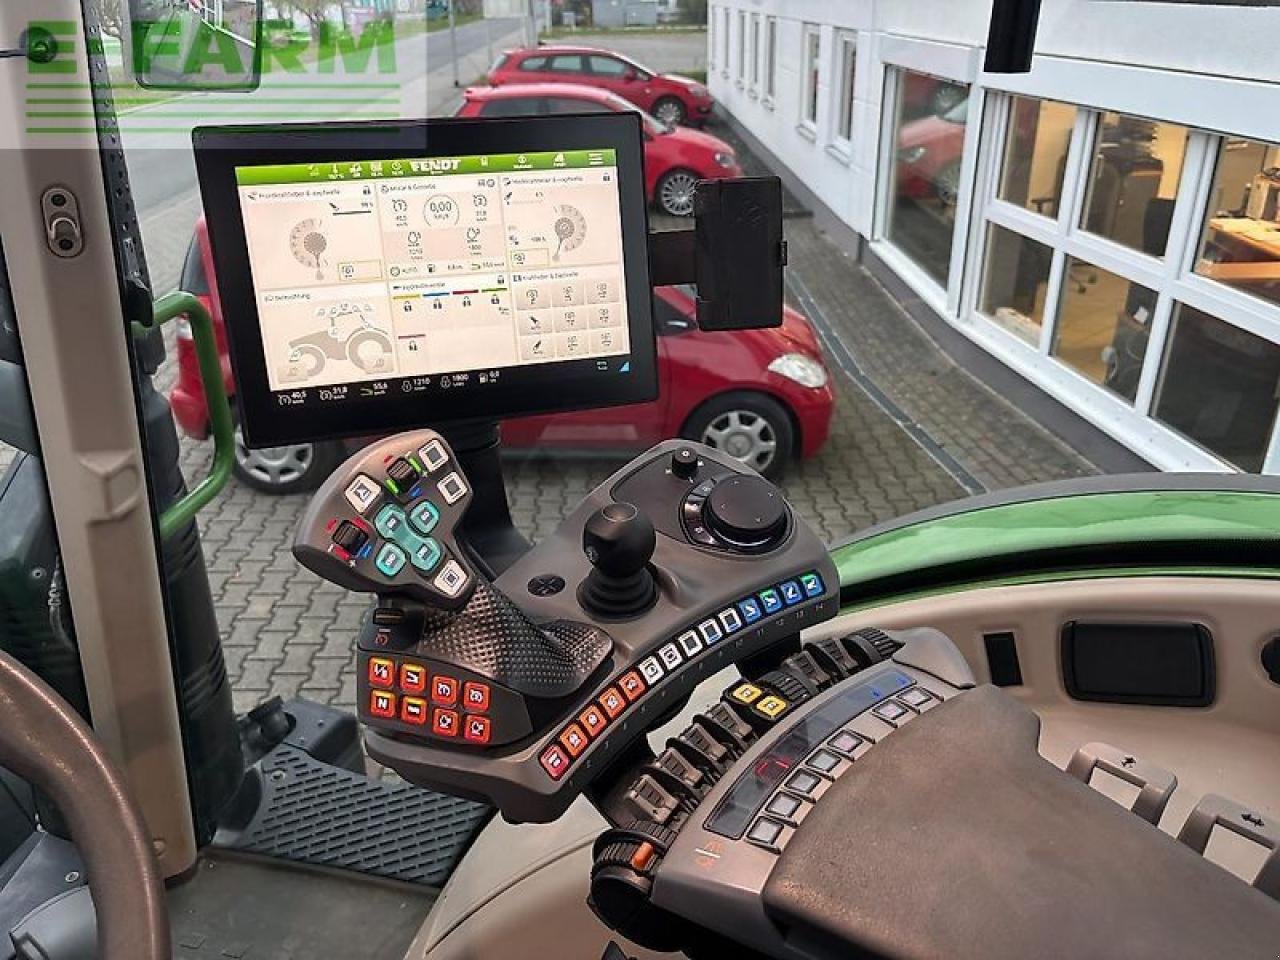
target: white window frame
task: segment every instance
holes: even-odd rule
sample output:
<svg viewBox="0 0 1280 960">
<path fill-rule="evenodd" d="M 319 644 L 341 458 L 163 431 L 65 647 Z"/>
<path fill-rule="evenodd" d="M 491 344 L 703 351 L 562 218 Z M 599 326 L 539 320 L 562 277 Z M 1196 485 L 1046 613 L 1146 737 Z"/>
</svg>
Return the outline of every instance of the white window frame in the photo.
<svg viewBox="0 0 1280 960">
<path fill-rule="evenodd" d="M 958 317 L 965 278 L 981 125 L 974 121 L 983 114 L 984 87 L 977 80 L 979 50 L 971 47 L 887 35 L 880 38 L 871 68 L 879 71 L 882 77 L 881 112 L 876 165 L 876 187 L 870 248 L 907 283 L 924 302 L 944 317 Z M 961 164 L 961 184 L 957 204 L 947 283 L 944 287 L 892 243 L 887 234 L 896 160 L 895 128 L 900 80 L 902 70 L 925 74 L 969 85 L 970 104 Z"/>
<path fill-rule="evenodd" d="M 778 17 L 770 16 L 766 18 L 765 28 L 764 57 L 765 61 L 762 103 L 772 108 L 776 95 L 777 81 L 777 59 L 779 24 Z"/>
<path fill-rule="evenodd" d="M 721 46 L 721 76 L 727 79 L 729 75 L 731 42 L 731 11 L 727 5 L 722 10 L 722 24 L 720 32 Z"/>
<path fill-rule="evenodd" d="M 822 31 L 820 25 L 806 22 L 801 27 L 801 71 L 799 88 L 801 97 L 798 127 L 799 131 L 810 139 L 816 138 L 821 109 L 822 63 Z M 812 105 L 813 115 L 809 116 L 810 105 Z M 816 47 L 810 42 L 816 40 Z"/>
<path fill-rule="evenodd" d="M 713 4 L 709 4 L 707 11 L 707 68 L 708 78 L 713 73 L 717 63 L 717 45 L 719 36 L 716 24 L 719 8 Z"/>
<path fill-rule="evenodd" d="M 832 66 L 832 117 L 830 142 L 836 157 L 847 164 L 852 161 L 856 126 L 858 49 L 858 37 L 856 32 L 847 30 L 836 30 L 833 47 Z M 848 131 L 841 130 L 847 118 Z M 851 55 L 852 64 L 848 63 Z"/>
<path fill-rule="evenodd" d="M 737 13 L 737 31 L 738 43 L 736 49 L 736 62 L 735 85 L 740 89 L 745 86 L 746 78 L 747 40 L 747 12 L 740 9 Z"/>
<path fill-rule="evenodd" d="M 1156 390 L 1168 349 L 1174 312 L 1179 302 L 1280 346 L 1280 307 L 1195 273 L 1222 135 L 1205 131 L 1175 116 L 1152 118 L 1187 127 L 1189 131 L 1165 256 L 1159 259 L 1089 232 L 1080 227 L 1099 122 L 1102 112 L 1135 113 L 1107 105 L 1078 106 L 1057 219 L 1046 218 L 997 197 L 1012 93 L 1026 97 L 1064 101 L 1048 91 L 992 91 L 983 124 L 984 147 L 968 247 L 967 279 L 961 313 L 963 330 L 997 356 L 1028 376 L 1032 381 L 1164 469 L 1234 472 L 1240 469 L 1155 418 Z M 1077 258 L 1153 290 L 1158 297 L 1135 400 L 1132 404 L 1052 356 L 1052 346 L 1060 318 L 1061 296 L 1068 257 Z M 1031 346 L 978 311 L 988 224 L 994 223 L 1050 246 L 1053 255 L 1039 343 Z M 1280 473 L 1280 417 L 1264 455 L 1263 473 Z"/>
<path fill-rule="evenodd" d="M 753 12 L 750 17 L 750 34 L 748 51 L 749 67 L 748 87 L 749 95 L 753 98 L 758 96 L 761 69 L 760 65 L 761 15 Z"/>
</svg>

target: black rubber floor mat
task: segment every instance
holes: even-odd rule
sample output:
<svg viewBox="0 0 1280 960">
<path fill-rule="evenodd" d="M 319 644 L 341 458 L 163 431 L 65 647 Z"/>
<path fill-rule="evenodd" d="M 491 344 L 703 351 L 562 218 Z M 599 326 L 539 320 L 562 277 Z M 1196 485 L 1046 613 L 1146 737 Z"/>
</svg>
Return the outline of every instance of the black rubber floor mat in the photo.
<svg viewBox="0 0 1280 960">
<path fill-rule="evenodd" d="M 202 858 L 193 879 L 167 892 L 175 960 L 384 960 L 403 957 L 437 897 L 433 889 L 242 857 L 234 853 L 214 852 Z"/>
<path fill-rule="evenodd" d="M 407 784 L 378 781 L 317 761 L 301 750 L 281 745 L 261 761 L 264 795 L 251 820 L 241 830 L 220 830 L 214 841 L 216 846 L 429 886 L 442 886 L 477 831 L 492 813 L 492 807 L 421 789 Z"/>
</svg>

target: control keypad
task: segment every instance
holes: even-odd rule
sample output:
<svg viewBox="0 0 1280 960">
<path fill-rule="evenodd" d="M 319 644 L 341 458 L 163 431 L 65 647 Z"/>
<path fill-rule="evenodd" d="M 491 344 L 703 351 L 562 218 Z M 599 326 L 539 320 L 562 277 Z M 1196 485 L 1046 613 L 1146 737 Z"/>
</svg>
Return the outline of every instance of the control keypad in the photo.
<svg viewBox="0 0 1280 960">
<path fill-rule="evenodd" d="M 470 502 L 472 490 L 445 442 L 430 430 L 393 437 L 365 449 L 335 473 L 317 495 L 302 522 L 294 551 L 304 564 L 326 578 L 360 591 L 405 594 L 435 607 L 457 609 L 469 599 L 476 577 L 454 546 L 452 534 Z"/>
</svg>

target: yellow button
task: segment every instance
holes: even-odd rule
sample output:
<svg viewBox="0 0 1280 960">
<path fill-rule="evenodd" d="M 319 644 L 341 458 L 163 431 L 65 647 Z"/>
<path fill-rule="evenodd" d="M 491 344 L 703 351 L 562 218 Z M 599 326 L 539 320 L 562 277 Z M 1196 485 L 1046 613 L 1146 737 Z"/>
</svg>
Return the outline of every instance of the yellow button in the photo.
<svg viewBox="0 0 1280 960">
<path fill-rule="evenodd" d="M 745 705 L 750 705 L 762 696 L 763 690 L 755 685 L 748 683 L 742 683 L 731 691 L 730 695 L 733 700 Z"/>
<path fill-rule="evenodd" d="M 775 719 L 787 710 L 789 705 L 786 701 L 779 697 L 771 695 L 762 698 L 755 704 L 753 709 L 759 713 L 770 719 Z"/>
</svg>

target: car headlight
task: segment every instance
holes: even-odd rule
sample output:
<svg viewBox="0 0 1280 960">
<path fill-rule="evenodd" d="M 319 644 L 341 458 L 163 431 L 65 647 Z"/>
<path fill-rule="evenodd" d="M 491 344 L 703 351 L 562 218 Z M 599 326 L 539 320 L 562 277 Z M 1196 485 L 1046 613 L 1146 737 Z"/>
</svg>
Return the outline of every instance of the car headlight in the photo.
<svg viewBox="0 0 1280 960">
<path fill-rule="evenodd" d="M 923 158 L 927 151 L 924 146 L 917 146 L 903 149 L 898 152 L 898 160 L 905 163 L 914 163 Z"/>
<path fill-rule="evenodd" d="M 729 168 L 736 166 L 737 164 L 736 156 L 732 153 L 717 152 L 714 158 L 716 163 L 722 167 Z"/>
<path fill-rule="evenodd" d="M 710 94 L 706 86 L 695 84 L 689 87 L 690 94 L 696 98 L 705 98 Z"/>
<path fill-rule="evenodd" d="M 768 366 L 768 370 L 793 381 L 802 386 L 815 389 L 825 386 L 828 379 L 827 371 L 820 362 L 806 355 L 798 353 L 788 353 L 776 357 Z"/>
</svg>

